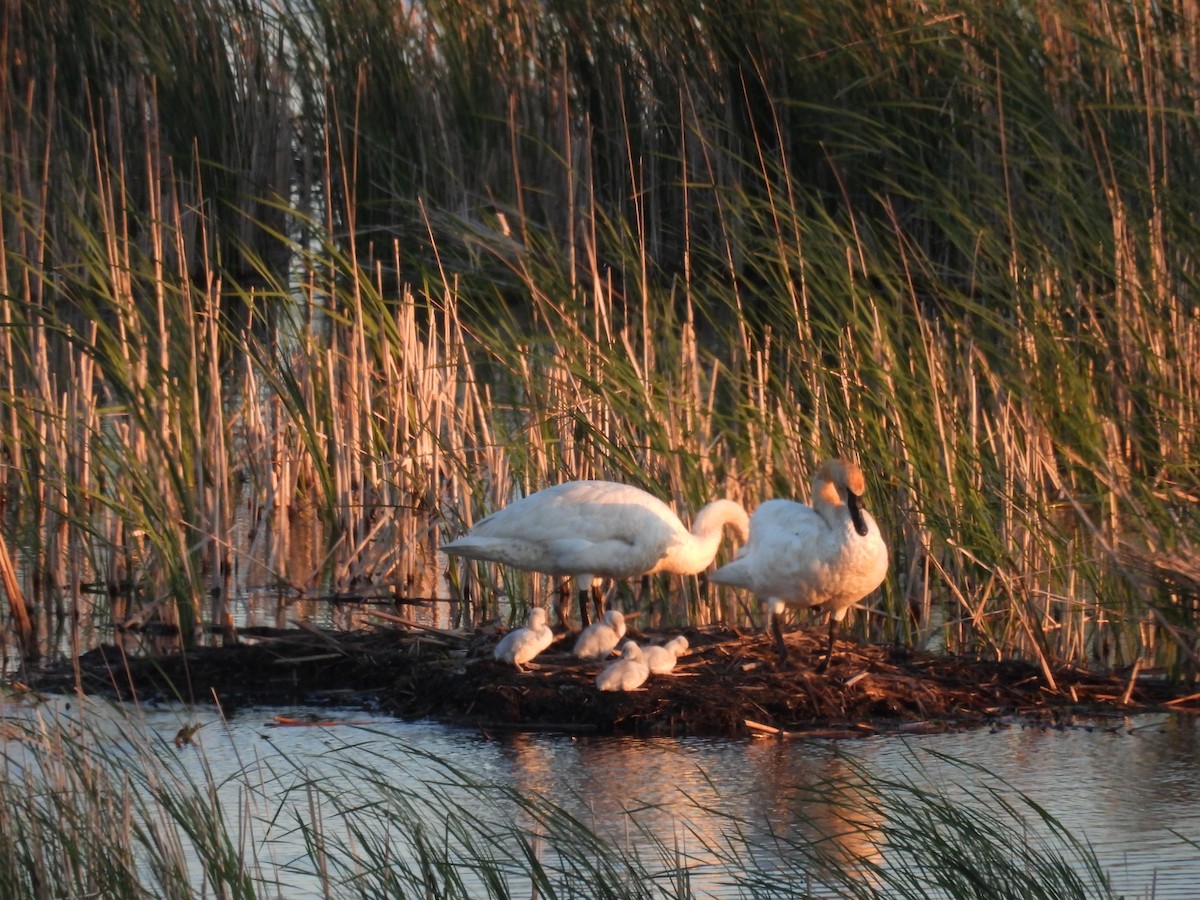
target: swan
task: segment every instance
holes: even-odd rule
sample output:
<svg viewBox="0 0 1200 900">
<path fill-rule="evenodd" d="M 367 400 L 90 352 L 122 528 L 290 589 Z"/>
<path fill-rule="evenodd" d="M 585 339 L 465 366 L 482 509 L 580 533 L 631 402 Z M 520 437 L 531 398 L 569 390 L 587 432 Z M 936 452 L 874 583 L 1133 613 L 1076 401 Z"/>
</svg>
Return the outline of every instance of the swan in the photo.
<svg viewBox="0 0 1200 900">
<path fill-rule="evenodd" d="M 641 648 L 643 657 L 651 674 L 667 674 L 674 668 L 677 658 L 687 652 L 689 645 L 686 636 L 680 635 L 660 646 L 649 646 Z"/>
<path fill-rule="evenodd" d="M 596 687 L 602 691 L 629 691 L 637 689 L 647 680 L 650 671 L 644 660 L 641 648 L 633 641 L 627 641 L 622 648 L 621 657 L 609 665 L 596 676 Z"/>
<path fill-rule="evenodd" d="M 732 527 L 741 543 L 748 538 L 748 515 L 741 505 L 726 499 L 714 500 L 698 512 L 689 531 L 666 503 L 638 488 L 612 481 L 570 481 L 530 494 L 480 520 L 467 534 L 439 548 L 449 555 L 501 563 L 521 569 L 574 578 L 579 592 L 581 627 L 589 624 L 586 601 L 594 581 L 599 578 L 626 578 L 663 572 L 681 575 L 697 574 L 707 568 L 715 558 L 726 524 Z"/>
<path fill-rule="evenodd" d="M 512 630 L 500 640 L 494 649 L 494 658 L 514 665 L 520 670 L 524 671 L 524 665 L 530 661 L 548 647 L 553 642 L 553 633 L 549 625 L 547 611 L 541 608 L 534 608 L 529 613 L 526 626 Z"/>
<path fill-rule="evenodd" d="M 710 582 L 748 589 L 768 601 L 774 635 L 781 662 L 788 656 L 778 617 L 786 607 L 819 607 L 829 614 L 829 633 L 825 657 L 816 670 L 823 673 L 832 658 L 835 625 L 843 620 L 847 611 L 878 587 L 884 579 L 888 568 L 888 552 L 874 518 L 861 507 L 866 481 L 859 465 L 842 459 L 828 459 L 815 470 L 812 483 L 812 506 L 781 499 L 768 500 L 757 507 L 750 519 L 749 539 L 735 560 L 711 573 Z"/>
<path fill-rule="evenodd" d="M 616 647 L 627 631 L 624 616 L 619 610 L 609 609 L 605 614 L 602 620 L 586 627 L 580 634 L 573 649 L 574 656 L 582 660 L 598 660 L 609 656 Z"/>
</svg>

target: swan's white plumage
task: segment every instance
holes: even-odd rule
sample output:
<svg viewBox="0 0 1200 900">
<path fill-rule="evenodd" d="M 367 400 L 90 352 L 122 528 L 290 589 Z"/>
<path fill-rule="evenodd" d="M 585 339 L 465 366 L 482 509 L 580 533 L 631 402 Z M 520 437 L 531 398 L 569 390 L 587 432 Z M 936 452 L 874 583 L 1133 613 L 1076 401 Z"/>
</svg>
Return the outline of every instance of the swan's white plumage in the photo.
<svg viewBox="0 0 1200 900">
<path fill-rule="evenodd" d="M 678 657 L 686 653 L 689 645 L 686 636 L 679 635 L 662 645 L 654 645 L 641 647 L 643 658 L 652 674 L 666 674 L 672 671 L 676 663 Z"/>
<path fill-rule="evenodd" d="M 534 608 L 529 613 L 526 626 L 512 630 L 496 645 L 493 652 L 496 659 L 512 664 L 520 669 L 548 647 L 553 641 L 553 633 L 549 625 L 547 611 L 541 608 Z"/>
<path fill-rule="evenodd" d="M 642 651 L 634 641 L 628 641 L 623 645 L 621 658 L 610 664 L 596 676 L 596 685 L 600 691 L 628 691 L 637 689 L 647 680 L 650 671 L 644 660 Z"/>
<path fill-rule="evenodd" d="M 628 485 L 605 481 L 572 481 L 543 489 L 518 500 L 479 521 L 468 534 L 440 547 L 448 554 L 506 564 L 516 568 L 575 579 L 582 600 L 596 578 L 625 578 L 661 572 L 685 575 L 700 573 L 711 564 L 718 550 L 725 525 L 732 526 L 741 542 L 747 540 L 748 516 L 740 505 L 724 498 L 706 505 L 696 516 L 689 531 L 669 506 L 649 493 Z"/>
<path fill-rule="evenodd" d="M 861 506 L 866 481 L 858 465 L 844 460 L 825 460 L 814 473 L 812 488 L 813 506 L 780 499 L 765 501 L 751 515 L 748 541 L 734 561 L 716 570 L 710 577 L 711 582 L 747 589 L 770 602 L 773 628 L 781 657 L 787 654 L 777 616 L 786 607 L 819 607 L 830 615 L 829 643 L 822 670 L 832 654 L 834 624 L 843 620 L 847 611 L 880 585 L 888 569 L 888 553 L 876 522 Z"/>
<path fill-rule="evenodd" d="M 574 655 L 581 660 L 598 660 L 608 657 L 616 648 L 626 631 L 624 616 L 620 611 L 611 609 L 605 613 L 602 620 L 591 625 L 581 631 L 573 650 Z"/>
</svg>

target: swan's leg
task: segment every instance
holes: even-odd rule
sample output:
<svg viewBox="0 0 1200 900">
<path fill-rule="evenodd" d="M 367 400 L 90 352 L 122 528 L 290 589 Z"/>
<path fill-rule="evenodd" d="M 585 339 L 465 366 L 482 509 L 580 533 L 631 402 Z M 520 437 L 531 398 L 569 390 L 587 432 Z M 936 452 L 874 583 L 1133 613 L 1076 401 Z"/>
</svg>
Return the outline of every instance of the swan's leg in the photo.
<svg viewBox="0 0 1200 900">
<path fill-rule="evenodd" d="M 835 636 L 834 631 L 837 621 L 831 613 L 829 619 L 829 630 L 826 651 L 824 657 L 815 670 L 819 674 L 825 672 L 831 660 L 834 647 Z"/>
<path fill-rule="evenodd" d="M 559 586 L 556 608 L 560 624 L 567 630 L 571 629 L 569 606 L 572 592 L 569 580 L 564 582 Z"/>
<path fill-rule="evenodd" d="M 784 639 L 780 622 L 780 617 L 784 608 L 784 604 L 780 603 L 775 603 L 769 613 L 771 621 L 771 626 L 774 637 L 780 665 L 784 663 L 788 660 L 788 649 Z"/>
<path fill-rule="evenodd" d="M 649 616 L 653 616 L 653 598 L 651 590 L 651 578 L 649 574 L 644 574 L 640 577 L 638 594 L 636 600 L 635 606 L 630 608 L 638 608 L 646 610 Z"/>
<path fill-rule="evenodd" d="M 654 605 L 654 583 L 650 575 L 643 575 L 637 582 L 637 597 L 633 598 L 628 610 L 646 610 L 646 623 L 642 628 L 655 628 L 662 625 L 667 616 L 670 593 L 664 594 L 656 612 Z M 632 596 L 632 587 L 629 592 Z"/>
<path fill-rule="evenodd" d="M 605 596 L 602 592 L 598 581 L 594 581 L 591 590 L 591 597 L 596 620 L 602 619 L 606 610 Z"/>
<path fill-rule="evenodd" d="M 588 607 L 589 595 L 591 592 L 591 588 L 581 586 L 578 591 L 578 603 L 581 629 L 589 626 L 590 622 Z"/>
</svg>

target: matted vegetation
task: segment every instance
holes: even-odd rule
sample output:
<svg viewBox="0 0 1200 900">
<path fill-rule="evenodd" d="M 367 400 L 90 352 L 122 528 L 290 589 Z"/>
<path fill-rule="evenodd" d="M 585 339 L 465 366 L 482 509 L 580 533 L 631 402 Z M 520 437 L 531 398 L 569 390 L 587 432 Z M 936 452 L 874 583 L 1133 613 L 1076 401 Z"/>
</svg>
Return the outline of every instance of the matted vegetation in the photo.
<svg viewBox="0 0 1200 900">
<path fill-rule="evenodd" d="M 607 477 L 647 486 L 688 514 L 719 493 L 752 505 L 772 495 L 804 498 L 814 462 L 833 453 L 857 457 L 870 475 L 869 503 L 892 547 L 893 569 L 860 634 L 993 655 L 1191 669 L 1198 585 L 1194 541 L 1200 505 L 1200 303 L 1196 288 L 1200 20 L 1191 2 L 943 4 L 561 4 L 366 0 L 7 3 L 0 35 L 0 232 L 0 523 L 41 630 L 101 604 L 100 619 L 170 615 L 189 637 L 199 622 L 222 623 L 240 598 L 267 587 L 284 599 L 377 586 L 423 594 L 436 542 L 517 495 L 565 478 Z M 526 604 L 544 599 L 539 578 L 473 566 L 451 575 L 485 605 L 456 615 L 508 614 L 493 587 Z M 744 616 L 740 599 L 690 580 L 672 586 L 672 618 L 697 625 Z M 91 637 L 73 624 L 72 647 Z"/>
<path fill-rule="evenodd" d="M 1066 728 L 1090 719 L 1114 720 L 1155 710 L 1188 716 L 1200 713 L 1200 694 L 1179 695 L 1178 687 L 1160 679 L 1138 678 L 1138 672 L 1096 673 L 1069 666 L 1044 671 L 1031 662 L 910 653 L 903 648 L 841 642 L 827 673 L 813 673 L 825 647 L 819 638 L 798 633 L 791 641 L 789 664 L 780 666 L 772 638 L 717 628 L 685 631 L 691 648 L 668 675 L 653 675 L 638 691 L 597 691 L 596 678 L 609 661 L 584 662 L 573 656 L 574 633 L 563 633 L 526 672 L 494 658 L 495 628 L 485 626 L 472 632 L 393 628 L 336 634 L 327 630 L 245 628 L 239 646 L 194 647 L 187 653 L 134 656 L 105 644 L 70 660 L 32 672 L 21 693 L 42 695 L 79 694 L 150 705 L 173 702 L 232 711 L 244 708 L 358 706 L 411 721 L 434 720 L 486 736 L 526 732 L 597 735 L 739 738 L 765 734 L 781 738 L 844 739 L 927 734 L 1008 727 Z M 627 634 L 641 646 L 662 641 L 662 635 L 631 630 Z"/>
</svg>

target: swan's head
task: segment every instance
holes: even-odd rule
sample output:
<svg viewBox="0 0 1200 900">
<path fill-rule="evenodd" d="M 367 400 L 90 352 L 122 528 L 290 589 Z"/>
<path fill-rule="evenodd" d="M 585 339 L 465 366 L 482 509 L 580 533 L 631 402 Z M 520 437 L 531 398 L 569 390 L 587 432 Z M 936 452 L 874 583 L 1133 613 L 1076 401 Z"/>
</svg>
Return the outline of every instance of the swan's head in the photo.
<svg viewBox="0 0 1200 900">
<path fill-rule="evenodd" d="M 684 635 L 679 635 L 667 642 L 664 647 L 672 652 L 677 656 L 683 655 L 689 650 L 689 644 L 687 639 Z"/>
<path fill-rule="evenodd" d="M 829 505 L 845 505 L 848 509 L 856 532 L 861 536 L 868 535 L 868 527 L 863 512 L 863 499 L 866 489 L 865 477 L 860 467 L 852 461 L 840 459 L 829 459 L 821 463 L 813 476 L 813 496 L 822 498 Z"/>
<path fill-rule="evenodd" d="M 548 615 L 546 610 L 539 607 L 535 607 L 530 611 L 528 619 L 528 627 L 534 630 L 541 630 L 548 624 Z"/>
<path fill-rule="evenodd" d="M 621 658 L 631 660 L 642 660 L 642 649 L 633 641 L 626 641 L 622 648 Z"/>
<path fill-rule="evenodd" d="M 604 620 L 608 625 L 616 630 L 622 631 L 624 627 L 624 618 L 623 613 L 618 610 L 610 609 L 605 614 Z"/>
</svg>

